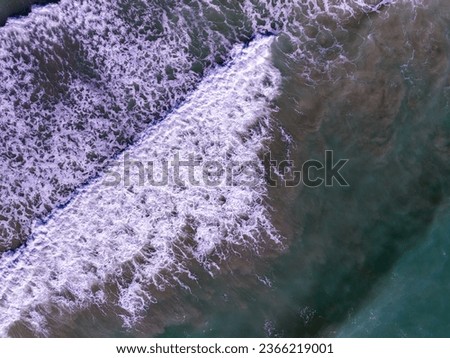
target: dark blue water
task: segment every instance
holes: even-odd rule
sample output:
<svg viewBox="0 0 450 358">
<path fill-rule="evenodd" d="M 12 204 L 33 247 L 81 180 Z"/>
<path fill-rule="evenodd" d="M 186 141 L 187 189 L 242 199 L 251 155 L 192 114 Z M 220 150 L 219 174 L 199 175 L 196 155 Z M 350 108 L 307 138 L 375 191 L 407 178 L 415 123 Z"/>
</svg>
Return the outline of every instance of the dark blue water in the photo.
<svg viewBox="0 0 450 358">
<path fill-rule="evenodd" d="M 6 22 L 8 18 L 24 16 L 28 15 L 31 10 L 33 5 L 40 6 L 52 3 L 56 3 L 60 0 L 0 0 L 0 26 L 3 26 Z"/>
</svg>

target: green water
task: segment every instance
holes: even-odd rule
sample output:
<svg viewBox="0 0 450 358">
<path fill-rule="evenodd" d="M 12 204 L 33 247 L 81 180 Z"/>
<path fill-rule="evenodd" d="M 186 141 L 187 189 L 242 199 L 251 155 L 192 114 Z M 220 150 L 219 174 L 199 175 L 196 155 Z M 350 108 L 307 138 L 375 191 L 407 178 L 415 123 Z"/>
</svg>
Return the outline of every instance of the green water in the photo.
<svg viewBox="0 0 450 358">
<path fill-rule="evenodd" d="M 450 330 L 450 313 L 448 309 L 448 298 L 450 294 L 450 270 L 448 256 L 450 249 L 449 235 L 450 229 L 450 209 L 448 202 L 437 215 L 420 245 L 405 254 L 396 264 L 386 277 L 381 280 L 374 288 L 360 311 L 350 317 L 338 331 L 338 337 L 448 337 Z"/>
</svg>

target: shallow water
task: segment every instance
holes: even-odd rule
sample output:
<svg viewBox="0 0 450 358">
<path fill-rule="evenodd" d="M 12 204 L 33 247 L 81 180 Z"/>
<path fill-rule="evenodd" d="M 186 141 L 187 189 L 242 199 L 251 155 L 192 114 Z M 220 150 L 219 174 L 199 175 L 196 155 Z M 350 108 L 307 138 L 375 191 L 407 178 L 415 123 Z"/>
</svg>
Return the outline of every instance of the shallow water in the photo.
<svg viewBox="0 0 450 358">
<path fill-rule="evenodd" d="M 444 0 L 420 3 L 399 1 L 382 7 L 352 1 L 282 2 L 191 2 L 189 6 L 171 2 L 65 2 L 33 11 L 27 18 L 10 21 L 0 32 L 2 91 L 3 164 L 0 244 L 5 252 L 1 257 L 0 326 L 4 336 L 287 336 L 447 336 L 449 332 L 445 301 L 450 273 L 447 262 L 450 136 L 448 78 L 450 9 Z M 333 150 L 335 158 L 349 159 L 342 172 L 350 187 L 269 187 L 260 166 L 253 186 L 188 187 L 176 185 L 157 188 L 137 185 L 105 188 L 106 169 L 122 165 L 125 154 L 143 160 L 172 157 L 175 152 L 201 154 L 203 159 L 227 157 L 258 162 L 269 149 L 276 160 L 291 159 L 298 165 L 309 159 L 323 160 L 325 150 Z"/>
</svg>

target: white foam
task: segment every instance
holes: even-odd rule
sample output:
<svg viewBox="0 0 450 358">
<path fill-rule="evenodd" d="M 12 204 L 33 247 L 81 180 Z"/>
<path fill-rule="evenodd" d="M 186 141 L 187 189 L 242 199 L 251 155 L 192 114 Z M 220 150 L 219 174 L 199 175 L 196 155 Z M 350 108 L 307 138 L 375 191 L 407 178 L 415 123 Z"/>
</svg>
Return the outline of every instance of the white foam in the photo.
<svg viewBox="0 0 450 358">
<path fill-rule="evenodd" d="M 108 300 L 105 284 L 113 282 L 118 283 L 120 295 L 113 303 L 124 309 L 124 323 L 131 325 L 138 318 L 139 314 L 152 300 L 148 289 L 152 286 L 163 286 L 174 281 L 181 272 L 188 273 L 187 259 L 192 258 L 201 263 L 207 270 L 211 269 L 210 255 L 226 243 L 257 247 L 264 237 L 279 241 L 263 202 L 266 191 L 263 175 L 255 179 L 245 170 L 236 177 L 239 182 L 252 180 L 252 185 L 228 185 L 224 182 L 215 187 L 187 183 L 187 173 L 181 170 L 180 177 L 186 181 L 185 185 L 170 184 L 166 186 L 138 185 L 138 171 L 131 169 L 130 186 L 105 186 L 108 176 L 101 177 L 88 186 L 66 207 L 56 212 L 48 222 L 34 227 L 32 241 L 14 253 L 4 254 L 0 260 L 0 334 L 6 336 L 11 325 L 19 319 L 40 334 L 46 334 L 45 307 L 51 304 L 72 311 L 96 303 L 101 304 Z M 262 38 L 255 41 L 247 48 L 236 48 L 233 52 L 234 59 L 232 63 L 206 78 L 186 103 L 162 122 L 149 130 L 145 138 L 117 159 L 115 170 L 123 173 L 124 156 L 129 155 L 132 160 L 153 161 L 171 160 L 177 152 L 183 159 L 190 153 L 197 155 L 202 161 L 215 160 L 226 162 L 227 154 L 235 161 L 251 161 L 262 170 L 258 155 L 264 148 L 264 142 L 271 138 L 268 131 L 270 103 L 277 93 L 281 77 L 271 64 L 270 53 L 271 38 Z M 187 223 L 195 229 L 190 243 L 185 241 Z M 124 279 L 122 271 L 126 263 L 131 270 Z M 196 173 L 197 179 L 201 175 L 197 167 Z"/>
<path fill-rule="evenodd" d="M 369 13 L 381 11 L 385 6 L 405 3 L 415 7 L 423 5 L 423 0 L 286 0 L 279 2 L 255 2 L 251 0 L 245 0 L 242 4 L 242 10 L 250 20 L 253 28 L 266 31 L 274 31 L 283 35 L 283 51 L 290 51 L 288 56 L 296 66 L 296 75 L 305 79 L 313 85 L 318 77 L 329 80 L 336 80 L 333 76 L 333 70 L 352 63 L 343 47 L 342 39 L 338 40 L 335 36 L 335 32 L 347 32 L 346 24 L 359 22 Z M 319 36 L 326 36 L 330 42 L 322 46 Z M 315 29 L 311 33 L 308 29 Z M 285 45 L 287 40 L 290 45 Z"/>
<path fill-rule="evenodd" d="M 0 250 L 12 247 L 15 241 L 23 242 L 29 234 L 32 220 L 46 216 L 56 207 L 66 201 L 77 187 L 102 171 L 108 159 L 134 141 L 151 121 L 162 118 L 191 92 L 202 78 L 191 69 L 201 67 L 207 72 L 214 65 L 216 55 L 226 60 L 231 46 L 248 35 L 266 31 L 281 32 L 291 40 L 294 61 L 305 64 L 299 75 L 311 80 L 313 70 L 327 75 L 332 67 L 346 62 L 345 53 L 337 41 L 330 49 L 321 49 L 316 38 L 306 37 L 304 28 L 310 25 L 328 31 L 317 19 L 321 16 L 331 17 L 335 22 L 355 16 L 359 13 L 378 10 L 368 0 L 286 0 L 280 3 L 251 1 L 235 2 L 232 7 L 216 0 L 159 2 L 150 1 L 96 0 L 61 0 L 59 4 L 34 8 L 29 16 L 9 20 L 6 26 L 0 29 L 0 144 L 5 150 L 1 155 L 0 172 L 9 174 L 1 178 L 0 193 L 2 200 L 0 210 Z M 327 59 L 326 52 L 340 54 L 336 59 Z"/>
<path fill-rule="evenodd" d="M 197 60 L 205 70 L 214 65 L 214 57 L 219 54 L 226 57 L 236 39 L 228 39 L 218 31 L 209 28 L 207 20 L 198 19 L 195 9 L 174 3 L 165 5 L 152 2 L 135 2 L 100 0 L 63 0 L 58 4 L 35 8 L 29 16 L 10 20 L 6 26 L 0 29 L 0 144 L 5 150 L 1 153 L 0 172 L 7 173 L 0 183 L 0 195 L 2 199 L 0 210 L 0 249 L 11 247 L 13 240 L 25 241 L 33 219 L 45 217 L 53 209 L 67 200 L 75 188 L 100 172 L 109 158 L 124 149 L 141 134 L 150 122 L 163 118 L 174 107 L 183 101 L 185 97 L 201 81 L 201 76 L 190 69 Z M 205 48 L 201 51 L 195 47 L 199 44 Z M 203 27 L 202 33 L 197 32 L 197 27 Z"/>
</svg>

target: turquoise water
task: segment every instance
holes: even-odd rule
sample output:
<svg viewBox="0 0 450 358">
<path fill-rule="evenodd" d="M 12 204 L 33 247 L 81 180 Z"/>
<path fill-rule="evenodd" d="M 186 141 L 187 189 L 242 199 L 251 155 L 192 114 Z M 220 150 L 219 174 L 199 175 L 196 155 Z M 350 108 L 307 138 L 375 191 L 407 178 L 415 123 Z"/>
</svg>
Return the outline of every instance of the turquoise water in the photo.
<svg viewBox="0 0 450 358">
<path fill-rule="evenodd" d="M 449 242 L 448 238 L 450 227 L 450 210 L 447 202 L 437 213 L 433 222 L 424 238 L 422 243 L 402 256 L 387 276 L 376 285 L 360 310 L 345 322 L 337 331 L 339 337 L 447 337 L 450 330 L 450 315 L 448 311 L 446 299 L 450 292 L 449 261 L 448 263 Z"/>
</svg>

